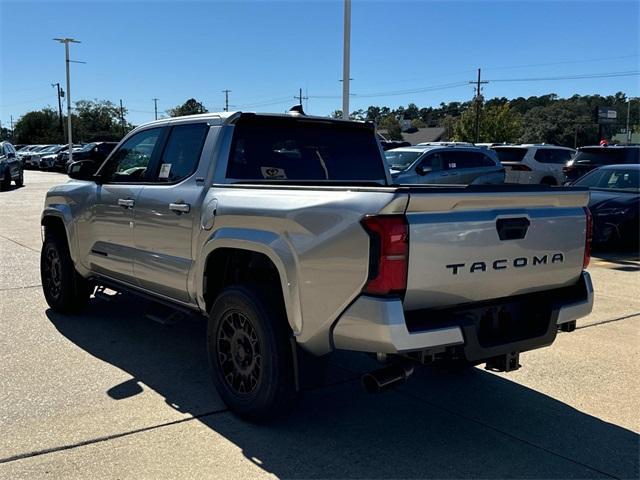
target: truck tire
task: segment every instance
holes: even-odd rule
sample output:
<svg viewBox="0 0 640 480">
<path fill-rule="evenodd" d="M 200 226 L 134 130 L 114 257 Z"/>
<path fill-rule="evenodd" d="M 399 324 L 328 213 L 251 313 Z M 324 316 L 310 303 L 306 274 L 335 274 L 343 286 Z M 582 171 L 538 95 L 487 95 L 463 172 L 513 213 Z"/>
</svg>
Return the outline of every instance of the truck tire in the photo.
<svg viewBox="0 0 640 480">
<path fill-rule="evenodd" d="M 87 280 L 80 276 L 76 271 L 70 255 L 66 239 L 52 233 L 46 234 L 41 253 L 40 265 L 42 286 L 45 298 L 49 306 L 58 313 L 75 313 L 81 310 L 86 304 L 90 294 Z"/>
<path fill-rule="evenodd" d="M 0 190 L 3 191 L 9 190 L 11 185 L 11 178 L 10 169 L 9 171 L 8 167 L 4 173 L 4 176 L 2 182 L 0 182 Z"/>
<path fill-rule="evenodd" d="M 296 398 L 292 350 L 290 342 L 291 334 L 284 312 L 256 287 L 232 286 L 223 290 L 216 300 L 210 312 L 207 330 L 207 348 L 213 382 L 221 398 L 233 413 L 252 421 L 261 421 L 277 416 L 290 409 Z"/>
<path fill-rule="evenodd" d="M 557 184 L 557 182 L 555 178 L 551 177 L 544 177 L 541 181 L 541 185 L 556 186 Z"/>
<path fill-rule="evenodd" d="M 21 169 L 19 177 L 14 181 L 17 188 L 18 187 L 22 187 L 24 184 L 24 171 Z"/>
</svg>

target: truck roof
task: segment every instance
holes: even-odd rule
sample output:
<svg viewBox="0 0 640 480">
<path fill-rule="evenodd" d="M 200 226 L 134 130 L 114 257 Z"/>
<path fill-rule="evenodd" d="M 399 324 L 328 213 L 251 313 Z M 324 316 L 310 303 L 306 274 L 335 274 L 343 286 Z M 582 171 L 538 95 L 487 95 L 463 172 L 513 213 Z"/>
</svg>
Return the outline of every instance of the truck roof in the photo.
<svg viewBox="0 0 640 480">
<path fill-rule="evenodd" d="M 348 120 L 317 116 L 306 115 L 302 115 L 295 113 L 273 113 L 251 112 L 233 111 L 235 112 L 217 112 L 166 118 L 141 124 L 138 128 L 154 125 L 161 125 L 185 123 L 192 122 L 195 120 L 206 121 L 212 125 L 225 125 L 234 123 L 239 118 L 244 115 L 253 115 L 261 117 L 286 118 L 302 118 L 327 122 L 358 124 L 365 124 L 370 123 L 359 120 Z"/>
</svg>

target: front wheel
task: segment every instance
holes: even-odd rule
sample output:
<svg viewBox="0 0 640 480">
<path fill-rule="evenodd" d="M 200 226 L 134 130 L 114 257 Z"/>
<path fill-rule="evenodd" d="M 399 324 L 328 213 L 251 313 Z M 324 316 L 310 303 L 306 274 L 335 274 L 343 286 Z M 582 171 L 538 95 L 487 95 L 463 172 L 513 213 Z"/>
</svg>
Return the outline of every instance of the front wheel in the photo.
<svg viewBox="0 0 640 480">
<path fill-rule="evenodd" d="M 22 187 L 24 184 L 24 173 L 22 169 L 21 168 L 19 177 L 15 180 L 15 185 L 18 187 Z"/>
<path fill-rule="evenodd" d="M 215 302 L 209 316 L 207 335 L 207 346 L 213 381 L 219 394 L 229 409 L 240 416 L 253 421 L 264 420 L 281 414 L 292 406 L 296 396 L 294 379 L 293 356 L 289 338 L 291 334 L 283 309 L 270 300 L 256 287 L 233 286 L 224 289 Z"/>
<path fill-rule="evenodd" d="M 55 311 L 61 313 L 75 313 L 82 309 L 87 303 L 89 296 L 88 282 L 76 272 L 66 241 L 58 235 L 52 234 L 47 234 L 42 247 L 40 266 L 43 292 L 48 305 Z"/>
</svg>

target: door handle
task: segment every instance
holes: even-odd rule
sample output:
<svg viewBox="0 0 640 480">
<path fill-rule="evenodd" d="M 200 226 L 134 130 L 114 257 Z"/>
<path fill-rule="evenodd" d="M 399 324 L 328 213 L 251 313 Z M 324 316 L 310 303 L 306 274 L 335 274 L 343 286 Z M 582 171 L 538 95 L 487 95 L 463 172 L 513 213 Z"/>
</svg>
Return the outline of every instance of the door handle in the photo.
<svg viewBox="0 0 640 480">
<path fill-rule="evenodd" d="M 133 208 L 135 203 L 133 199 L 118 199 L 118 205 L 123 207 L 126 208 Z"/>
<path fill-rule="evenodd" d="M 190 211 L 190 204 L 184 203 L 170 203 L 169 205 L 169 209 L 177 213 L 189 213 Z"/>
</svg>

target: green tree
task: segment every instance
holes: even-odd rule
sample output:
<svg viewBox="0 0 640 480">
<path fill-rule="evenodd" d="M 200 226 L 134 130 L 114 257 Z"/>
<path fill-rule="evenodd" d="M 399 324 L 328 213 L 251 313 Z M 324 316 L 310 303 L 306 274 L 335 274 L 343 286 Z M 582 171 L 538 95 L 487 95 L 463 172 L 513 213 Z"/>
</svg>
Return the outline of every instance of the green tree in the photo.
<svg viewBox="0 0 640 480">
<path fill-rule="evenodd" d="M 0 128 L 0 141 L 12 141 L 12 131 L 7 128 L 4 127 Z"/>
<path fill-rule="evenodd" d="M 37 144 L 54 143 L 60 141 L 59 121 L 56 112 L 50 108 L 45 108 L 41 110 L 29 112 L 19 118 L 14 127 L 13 137 L 14 143 L 20 144 L 22 143 Z"/>
<path fill-rule="evenodd" d="M 100 141 L 114 141 L 119 140 L 129 131 L 134 127 L 121 117 L 126 117 L 127 111 L 124 107 L 121 112 L 120 107 L 107 100 L 96 100 L 91 101 L 89 100 L 80 100 L 75 103 L 75 114 L 72 119 L 74 131 L 74 139 L 85 142 Z"/>
<path fill-rule="evenodd" d="M 416 104 L 412 103 L 410 103 L 404 111 L 404 119 L 414 120 L 419 118 L 420 116 L 420 111 Z"/>
<path fill-rule="evenodd" d="M 188 115 L 207 113 L 208 111 L 201 102 L 198 102 L 195 98 L 190 98 L 183 104 L 175 107 L 171 109 L 167 110 L 167 114 L 172 117 L 176 117 Z"/>
<path fill-rule="evenodd" d="M 394 115 L 390 114 L 380 120 L 378 127 L 380 129 L 387 130 L 387 136 L 392 140 L 402 140 L 401 126 L 398 120 Z"/>
<path fill-rule="evenodd" d="M 522 121 L 521 117 L 518 113 L 511 111 L 508 103 L 499 104 L 495 103 L 489 106 L 481 105 L 480 115 L 479 142 L 513 142 L 517 140 L 522 132 Z M 476 140 L 476 112 L 475 108 L 469 108 L 457 119 L 453 131 L 455 140 L 472 142 Z"/>
</svg>

